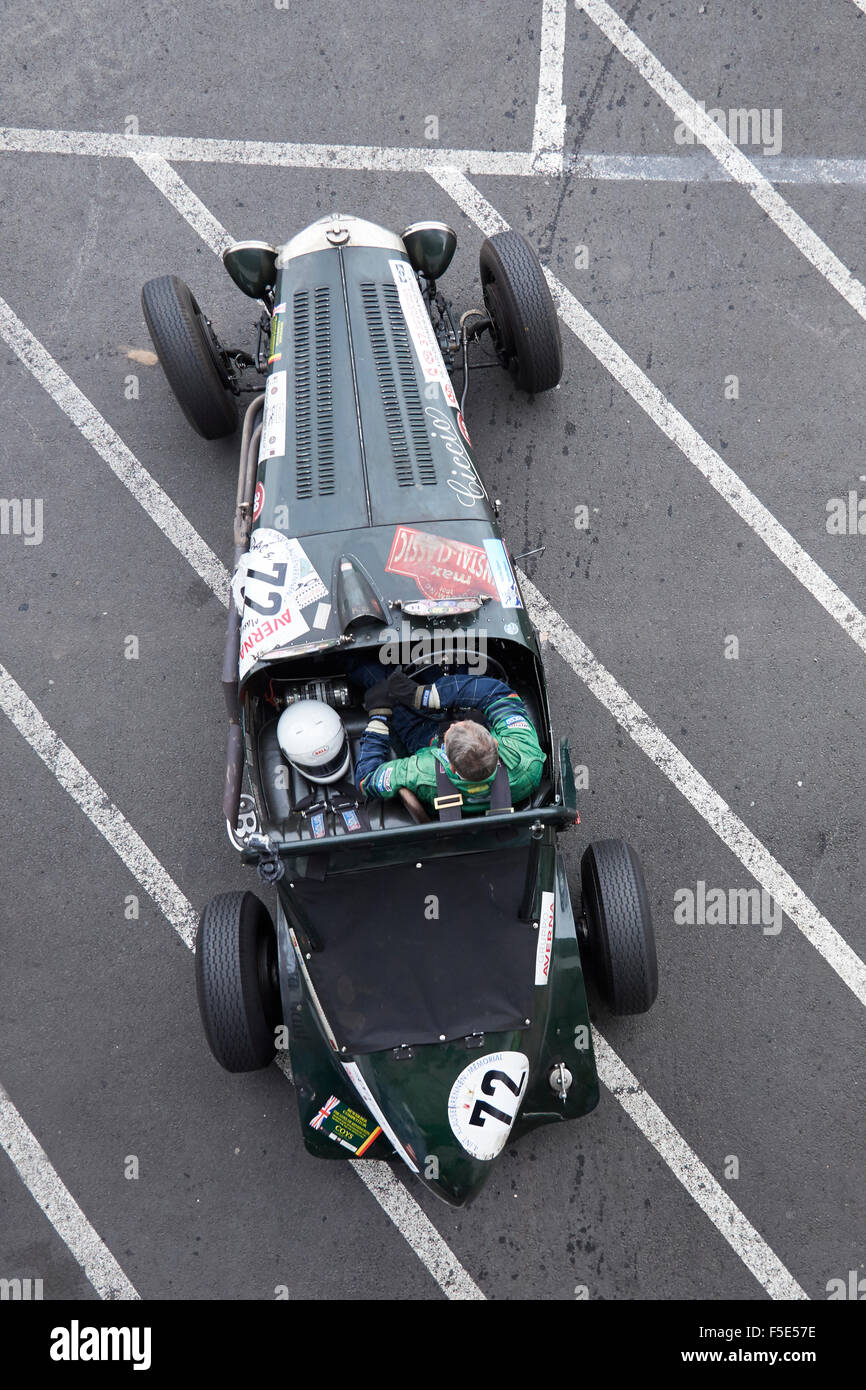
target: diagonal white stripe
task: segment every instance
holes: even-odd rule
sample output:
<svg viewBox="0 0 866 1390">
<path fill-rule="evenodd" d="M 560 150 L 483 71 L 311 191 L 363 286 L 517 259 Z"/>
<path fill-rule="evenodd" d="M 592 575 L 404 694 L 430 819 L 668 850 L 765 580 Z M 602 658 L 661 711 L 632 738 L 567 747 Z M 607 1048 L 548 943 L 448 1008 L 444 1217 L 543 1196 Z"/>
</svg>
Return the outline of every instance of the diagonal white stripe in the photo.
<svg viewBox="0 0 866 1390">
<path fill-rule="evenodd" d="M 734 180 L 741 185 L 791 242 L 862 318 L 866 318 L 866 288 L 812 229 L 790 206 L 748 158 L 711 119 L 605 0 L 575 0 L 575 4 L 591 19 L 625 58 L 631 62 L 682 123 L 693 132 Z"/>
<path fill-rule="evenodd" d="M 94 779 L 52 729 L 10 674 L 0 665 L 0 707 L 163 912 L 187 946 L 193 949 L 197 916 L 191 904 Z M 681 1182 L 772 1296 L 790 1298 L 799 1286 L 731 1200 L 725 1196 L 699 1159 L 597 1031 L 594 1038 L 600 1065 L 599 1074 Z M 485 1296 L 412 1196 L 384 1164 L 351 1160 L 352 1167 L 450 1300 L 480 1300 Z M 291 1082 L 290 1068 L 281 1060 L 281 1069 Z M 69 1228 L 70 1236 L 81 1239 L 74 1226 Z M 627 1086 L 620 1085 L 622 1075 L 630 1078 Z M 39 1177 L 38 1163 L 34 1169 L 34 1185 Z M 0 1105 L 0 1140 L 3 1133 Z M 633 1097 L 640 1091 L 640 1105 Z"/>
<path fill-rule="evenodd" d="M 4 667 L 0 665 L 0 707 L 64 789 L 70 795 L 169 921 L 186 945 L 193 950 L 198 917 L 196 911 L 149 848 L 89 772 L 51 727 L 23 690 Z"/>
<path fill-rule="evenodd" d="M 531 617 L 557 651 L 626 732 L 683 795 L 742 864 L 767 892 L 860 1001 L 866 1007 L 866 965 L 753 833 L 599 661 L 522 572 L 518 576 Z"/>
<path fill-rule="evenodd" d="M 705 1213 L 733 1250 L 774 1300 L 809 1299 L 807 1294 L 693 1151 L 625 1064 L 597 1031 L 592 1029 L 599 1076 L 645 1136 L 671 1169 L 684 1188 Z"/>
<path fill-rule="evenodd" d="M 198 913 L 175 882 L 97 782 L 45 720 L 41 713 L 4 667 L 0 666 L 0 707 L 166 917 L 187 947 L 194 950 Z M 450 1300 L 481 1299 L 483 1294 L 412 1196 L 382 1163 L 352 1161 L 353 1168 Z M 67 1224 L 70 1237 L 89 1250 L 78 1227 Z M 37 1185 L 39 1162 L 30 1164 L 26 1169 Z M 0 1090 L 0 1143 L 4 1135 L 2 1097 Z M 38 1186 L 38 1191 L 51 1195 L 50 1174 L 47 1186 Z M 62 1218 L 65 1208 L 52 1199 Z M 77 1259 L 77 1246 L 69 1245 Z M 94 1273 L 99 1274 L 99 1264 L 93 1264 Z M 287 1067 L 281 1068 L 291 1081 Z M 122 1295 L 103 1293 L 103 1297 Z"/>
<path fill-rule="evenodd" d="M 661 430 L 705 478 L 720 496 L 747 524 L 862 651 L 866 652 L 866 617 L 724 461 L 589 312 L 547 268 L 543 269 L 560 317 Z M 430 174 L 486 236 L 507 228 L 507 222 L 459 170 L 429 170 Z"/>
<path fill-rule="evenodd" d="M 4 1088 L 0 1084 L 0 1145 L 10 1158 L 26 1187 L 64 1242 L 101 1298 L 105 1300 L 138 1300 L 138 1293 L 64 1184 L 36 1138 L 25 1122 Z"/>
<path fill-rule="evenodd" d="M 572 669 L 584 680 L 658 766 L 706 820 L 748 870 L 776 901 L 862 1002 L 866 1004 L 866 982 L 863 962 L 816 908 L 777 861 L 647 715 L 547 603 L 544 597 L 524 576 L 523 580 L 539 614 L 548 613 L 551 627 L 555 625 L 561 639 L 560 650 L 569 650 Z M 467 183 L 479 225 L 487 232 L 498 230 L 506 225 L 500 215 Z M 216 569 L 211 587 L 226 604 L 230 576 L 210 550 Z M 53 360 L 37 342 L 38 351 L 53 365 Z M 451 170 L 447 181 L 451 186 L 457 174 Z M 150 475 L 146 475 L 154 488 L 161 492 Z"/>
<path fill-rule="evenodd" d="M 131 156 L 133 160 L 175 208 L 195 229 L 199 235 L 216 255 L 220 256 L 233 240 L 218 221 L 185 182 L 160 155 L 137 153 Z"/>
<path fill-rule="evenodd" d="M 108 465 L 170 541 L 224 604 L 228 604 L 229 580 L 225 568 L 211 549 L 93 405 L 17 316 L 5 300 L 0 299 L 0 334 L 39 383 Z"/>
</svg>

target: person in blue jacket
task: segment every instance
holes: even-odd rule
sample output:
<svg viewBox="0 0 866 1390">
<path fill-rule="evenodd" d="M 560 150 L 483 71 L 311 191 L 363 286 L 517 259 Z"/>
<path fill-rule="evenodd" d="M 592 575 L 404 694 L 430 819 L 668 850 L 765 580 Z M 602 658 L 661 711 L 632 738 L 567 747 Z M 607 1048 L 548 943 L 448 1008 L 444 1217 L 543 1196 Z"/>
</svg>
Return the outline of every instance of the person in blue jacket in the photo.
<svg viewBox="0 0 866 1390">
<path fill-rule="evenodd" d="M 437 799 L 437 761 L 462 799 L 462 811 L 483 812 L 490 807 L 490 789 L 500 761 L 507 773 L 513 804 L 531 795 L 539 785 L 546 758 L 522 700 L 506 683 L 493 678 L 468 675 L 445 675 L 429 685 L 420 685 L 399 671 L 382 680 L 382 667 L 371 663 L 357 669 L 354 678 L 367 687 L 364 702 L 370 718 L 362 737 L 355 770 L 355 784 L 365 798 L 390 798 L 405 787 L 431 808 Z M 484 722 L 463 719 L 449 723 L 441 739 L 442 720 L 431 717 L 455 706 L 477 708 Z M 394 759 L 391 749 L 392 728 L 410 755 Z"/>
</svg>

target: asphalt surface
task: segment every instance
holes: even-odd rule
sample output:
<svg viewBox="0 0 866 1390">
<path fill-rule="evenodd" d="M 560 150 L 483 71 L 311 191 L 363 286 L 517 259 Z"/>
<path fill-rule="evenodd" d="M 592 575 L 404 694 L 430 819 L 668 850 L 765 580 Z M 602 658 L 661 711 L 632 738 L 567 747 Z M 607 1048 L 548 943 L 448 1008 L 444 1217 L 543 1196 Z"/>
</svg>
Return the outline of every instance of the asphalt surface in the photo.
<svg viewBox="0 0 866 1390">
<path fill-rule="evenodd" d="M 348 1166 L 317 1162 L 304 1154 L 292 1092 L 279 1072 L 230 1078 L 211 1060 L 198 1022 L 191 953 L 6 717 L 0 723 L 4 794 L 0 1080 L 92 1224 L 144 1298 L 269 1299 L 280 1284 L 296 1299 L 440 1299 L 442 1289 Z M 528 401 L 497 371 L 472 379 L 466 415 L 489 494 L 502 499 L 504 532 L 512 553 L 546 547 L 524 567 L 539 589 L 863 957 L 863 653 L 567 329 L 560 390 Z M 594 1013 L 607 1039 L 812 1299 L 864 1261 L 862 1005 L 788 919 L 775 937 L 754 926 L 677 926 L 674 894 L 687 886 L 754 887 L 747 870 L 550 647 L 547 654 L 554 723 L 589 770 L 581 831 L 567 844 L 574 886 L 584 841 L 623 834 L 645 861 L 658 943 L 662 987 L 654 1010 L 634 1021 Z M 863 322 L 735 184 L 484 175 L 473 182 L 859 608 L 866 603 L 862 536 L 827 533 L 827 500 L 866 486 L 862 385 L 866 362 Z M 541 4 L 425 5 L 423 46 L 415 7 L 390 3 L 224 4 L 121 6 L 78 2 L 65 8 L 22 3 L 6 19 L 0 74 L 7 126 L 119 132 L 134 114 L 142 134 L 424 147 L 426 117 L 438 114 L 440 147 L 528 151 L 537 96 Z M 220 824 L 224 737 L 219 677 L 225 610 L 4 343 L 0 411 L 4 497 L 44 499 L 43 543 L 2 535 L 2 663 L 199 909 L 214 892 L 250 886 Z M 138 301 L 142 282 L 168 272 L 187 280 L 226 340 L 244 342 L 255 313 L 190 226 L 129 159 L 3 152 L 0 293 L 224 561 L 230 562 L 237 441 L 206 444 L 187 427 L 158 368 L 130 362 L 128 350 L 150 348 Z M 455 1212 L 405 1183 L 488 1299 L 570 1300 L 579 1284 L 595 1299 L 758 1299 L 764 1290 L 608 1092 L 592 1116 L 511 1145 L 476 1204 Z M 692 94 L 717 107 L 782 108 L 785 155 L 861 157 L 865 17 L 850 0 L 619 4 L 614 7 Z M 177 163 L 176 171 L 233 236 L 280 241 L 337 206 L 398 230 L 415 219 L 443 218 L 458 230 L 459 250 L 443 287 L 460 311 L 480 302 L 476 263 L 482 235 L 428 175 Z M 688 154 L 674 139 L 675 117 L 590 21 L 569 9 L 563 82 L 566 153 Z M 5 1157 L 0 1163 L 0 1277 L 43 1277 L 46 1297 L 96 1298 L 94 1290 Z M 801 184 L 781 191 L 857 276 L 865 275 L 864 188 Z M 577 505 L 590 507 L 589 531 L 574 528 Z M 124 659 L 127 636 L 139 637 L 139 659 Z M 739 400 L 724 398 L 728 375 L 739 377 Z M 130 893 L 141 899 L 137 921 L 123 913 Z M 129 373 L 139 376 L 139 399 L 124 395 Z M 124 1178 L 128 1155 L 139 1158 L 139 1179 Z M 588 268 L 575 269 L 575 247 L 588 247 Z"/>
</svg>

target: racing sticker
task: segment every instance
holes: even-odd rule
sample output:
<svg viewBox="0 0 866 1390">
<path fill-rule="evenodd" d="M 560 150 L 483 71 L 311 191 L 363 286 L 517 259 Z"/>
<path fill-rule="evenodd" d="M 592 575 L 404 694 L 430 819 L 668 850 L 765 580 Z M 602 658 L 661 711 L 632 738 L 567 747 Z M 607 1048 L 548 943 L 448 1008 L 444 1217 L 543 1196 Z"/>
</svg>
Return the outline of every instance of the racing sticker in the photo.
<svg viewBox="0 0 866 1390">
<path fill-rule="evenodd" d="M 392 259 L 389 263 L 397 287 L 401 308 L 426 381 L 439 383 L 448 404 L 457 410 L 458 402 L 445 366 L 437 339 L 414 272 L 407 261 Z"/>
<path fill-rule="evenodd" d="M 252 518 L 254 522 L 258 520 L 264 504 L 265 494 L 263 483 L 258 481 L 255 488 Z"/>
<path fill-rule="evenodd" d="M 248 550 L 241 559 L 232 581 L 232 590 L 239 613 L 243 611 L 244 599 L 248 577 L 252 571 L 260 572 L 263 559 L 286 567 L 280 586 L 287 590 L 296 604 L 302 608 L 327 597 L 328 591 L 299 540 L 274 529 L 263 527 L 254 532 Z M 252 593 L 253 580 L 249 586 Z"/>
<path fill-rule="evenodd" d="M 504 608 L 523 608 L 522 602 L 515 578 L 503 542 L 498 539 L 484 539 L 484 546 L 500 602 Z"/>
<path fill-rule="evenodd" d="M 232 580 L 232 594 L 241 616 L 239 673 L 242 680 L 255 662 L 269 651 L 287 644 L 309 631 L 309 626 L 301 612 L 302 608 L 322 598 L 328 592 L 299 541 L 270 528 L 258 528 L 253 534 L 249 549 L 243 557 Z"/>
<path fill-rule="evenodd" d="M 343 1062 L 341 1064 L 373 1117 L 377 1120 L 388 1139 L 413 1172 L 417 1174 L 419 1170 L 414 1154 L 410 1147 L 402 1144 L 379 1107 L 357 1063 Z"/>
<path fill-rule="evenodd" d="M 413 578 L 421 592 L 430 599 L 469 596 L 494 596 L 495 581 L 485 550 L 481 547 L 399 525 L 395 532 L 385 571 Z"/>
<path fill-rule="evenodd" d="M 274 312 L 272 320 L 269 347 L 268 366 L 282 359 L 282 353 L 278 350 L 282 345 L 285 320 L 279 315 L 279 310 L 284 310 L 286 306 L 282 305 Z"/>
<path fill-rule="evenodd" d="M 311 1127 L 360 1157 L 366 1153 L 382 1132 L 381 1126 L 373 1124 L 368 1117 L 347 1105 L 333 1094 L 309 1121 Z"/>
<path fill-rule="evenodd" d="M 529 1067 L 528 1057 L 520 1052 L 504 1051 L 479 1057 L 463 1069 L 451 1088 L 448 1105 L 450 1127 L 463 1148 L 474 1157 L 481 1160 L 491 1160 L 499 1154 L 506 1143 L 525 1091 Z"/>
<path fill-rule="evenodd" d="M 263 425 L 258 458 L 260 464 L 265 459 L 284 456 L 286 451 L 286 426 L 287 374 L 285 370 L 272 372 L 268 380 L 265 397 Z"/>
<path fill-rule="evenodd" d="M 555 915 L 554 894 L 550 892 L 542 892 L 535 966 L 535 986 L 548 985 L 553 946 Z"/>
</svg>

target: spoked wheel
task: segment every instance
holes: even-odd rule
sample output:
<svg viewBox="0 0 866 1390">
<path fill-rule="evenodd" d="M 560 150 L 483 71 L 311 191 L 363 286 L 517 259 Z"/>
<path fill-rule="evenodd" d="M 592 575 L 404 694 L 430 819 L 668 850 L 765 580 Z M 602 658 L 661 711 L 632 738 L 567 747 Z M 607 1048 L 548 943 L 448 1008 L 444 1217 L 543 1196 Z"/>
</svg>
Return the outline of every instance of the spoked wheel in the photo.
<svg viewBox="0 0 866 1390">
<path fill-rule="evenodd" d="M 277 938 L 272 920 L 263 903 L 250 892 L 219 895 L 208 903 L 202 916 L 196 940 L 196 980 L 199 1008 L 207 1041 L 216 1060 L 229 1072 L 245 1072 L 264 1068 L 273 1061 L 276 1051 L 275 1031 L 282 1019 L 277 963 Z"/>
<path fill-rule="evenodd" d="M 209 320 L 203 315 L 189 287 L 174 275 L 149 280 L 142 289 L 142 309 L 159 360 L 171 388 L 190 424 L 205 439 L 216 439 L 230 435 L 237 428 L 238 412 L 233 377 Z"/>
<path fill-rule="evenodd" d="M 613 1013 L 623 1015 L 643 1013 L 650 1008 L 656 997 L 658 985 L 657 959 L 649 903 L 640 860 L 632 847 L 621 840 L 603 840 L 588 846 L 581 859 L 581 880 L 588 952 L 601 995 Z"/>
<path fill-rule="evenodd" d="M 480 275 L 484 302 L 492 325 L 491 331 L 495 350 L 501 365 L 511 372 L 518 387 L 534 394 L 554 388 L 562 377 L 562 348 L 557 314 L 539 261 L 529 244 L 519 233 L 509 229 L 484 240 L 480 254 Z"/>
</svg>

